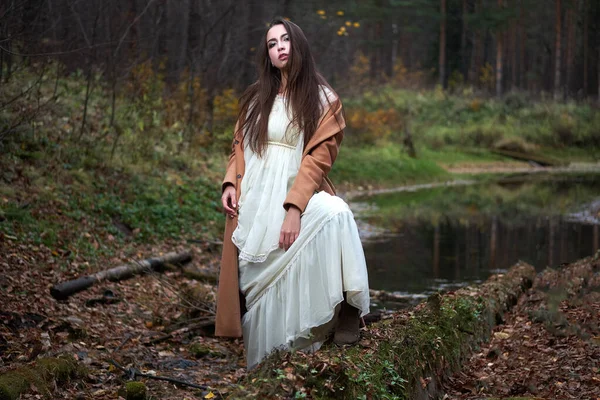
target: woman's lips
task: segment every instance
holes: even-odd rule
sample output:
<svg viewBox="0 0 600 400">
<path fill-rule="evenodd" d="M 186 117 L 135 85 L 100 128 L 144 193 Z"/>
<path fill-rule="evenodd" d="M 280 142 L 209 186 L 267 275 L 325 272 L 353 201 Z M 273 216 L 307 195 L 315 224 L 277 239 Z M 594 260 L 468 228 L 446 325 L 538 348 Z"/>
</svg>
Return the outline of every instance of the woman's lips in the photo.
<svg viewBox="0 0 600 400">
<path fill-rule="evenodd" d="M 287 60 L 288 56 L 287 54 L 281 54 L 278 58 L 283 61 L 283 60 Z"/>
</svg>

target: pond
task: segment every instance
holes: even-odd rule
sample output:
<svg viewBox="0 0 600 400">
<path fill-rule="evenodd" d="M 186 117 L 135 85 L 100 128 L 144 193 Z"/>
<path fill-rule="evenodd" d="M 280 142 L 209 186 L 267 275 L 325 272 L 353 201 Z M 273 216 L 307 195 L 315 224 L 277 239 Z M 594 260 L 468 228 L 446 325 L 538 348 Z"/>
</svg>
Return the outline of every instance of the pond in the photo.
<svg viewBox="0 0 600 400">
<path fill-rule="evenodd" d="M 539 271 L 549 266 L 553 267 L 595 254 L 600 247 L 600 175 L 593 174 L 571 175 L 548 175 L 521 175 L 506 177 L 493 181 L 382 194 L 353 199 L 350 203 L 354 210 L 362 234 L 374 231 L 379 234 L 365 236 L 363 244 L 369 272 L 370 288 L 394 293 L 400 302 L 384 304 L 373 304 L 374 308 L 381 307 L 396 308 L 412 304 L 439 290 L 452 290 L 470 283 L 482 282 L 492 274 L 505 271 L 519 260 L 529 263 Z"/>
</svg>

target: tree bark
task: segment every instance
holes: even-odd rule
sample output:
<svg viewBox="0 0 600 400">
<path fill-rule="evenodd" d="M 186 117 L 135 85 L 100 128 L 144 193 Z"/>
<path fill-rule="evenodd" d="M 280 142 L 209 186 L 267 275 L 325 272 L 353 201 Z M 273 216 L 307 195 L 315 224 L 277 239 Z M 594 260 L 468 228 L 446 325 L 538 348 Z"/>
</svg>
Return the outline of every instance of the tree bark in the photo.
<svg viewBox="0 0 600 400">
<path fill-rule="evenodd" d="M 576 0 L 571 0 L 567 13 L 567 22 L 568 24 L 567 33 L 566 75 L 564 97 L 566 98 L 570 97 L 573 84 L 573 67 L 576 42 L 576 21 L 575 16 Z"/>
<path fill-rule="evenodd" d="M 183 252 L 181 253 L 169 253 L 161 257 L 146 259 L 141 261 L 123 265 L 69 281 L 57 284 L 50 289 L 51 295 L 58 300 L 63 300 L 78 292 L 82 291 L 92 286 L 96 283 L 104 280 L 113 281 L 118 281 L 127 279 L 139 274 L 151 272 L 159 272 L 168 264 L 173 264 L 178 265 L 188 263 L 192 258 L 191 252 Z"/>
<path fill-rule="evenodd" d="M 439 83 L 442 88 L 444 88 L 446 79 L 445 73 L 446 63 L 446 7 L 447 5 L 446 0 L 441 0 L 440 7 L 440 32 L 439 55 Z"/>
<path fill-rule="evenodd" d="M 584 24 L 583 41 L 583 96 L 587 97 L 588 93 L 588 89 L 589 57 L 588 40 L 589 32 L 589 0 L 583 0 L 584 4 L 583 9 Z"/>
<path fill-rule="evenodd" d="M 511 89 L 514 90 L 517 88 L 517 84 L 518 70 L 517 65 L 518 47 L 517 43 L 518 27 L 518 20 L 514 20 L 511 24 L 510 37 L 511 37 L 509 50 L 511 55 Z"/>
<path fill-rule="evenodd" d="M 561 78 L 561 0 L 555 0 L 556 11 L 555 12 L 555 60 L 554 83 L 554 96 L 555 100 L 560 100 Z"/>
<path fill-rule="evenodd" d="M 468 74 L 469 70 L 468 66 L 467 49 L 467 43 L 468 21 L 468 0 L 463 0 L 462 5 L 462 22 L 461 45 L 461 50 L 462 66 L 464 81 L 467 82 L 468 80 Z"/>
<path fill-rule="evenodd" d="M 496 40 L 496 87 L 496 96 L 500 97 L 502 94 L 502 88 L 503 66 L 503 30 L 499 28 L 496 34 L 497 39 Z M 502 0 L 498 0 L 498 6 L 500 10 L 504 6 Z"/>
<path fill-rule="evenodd" d="M 519 51 L 520 55 L 519 60 L 519 71 L 518 84 L 521 89 L 526 89 L 526 75 L 527 73 L 525 59 L 526 52 L 527 35 L 525 27 L 525 16 L 523 2 L 525 0 L 520 0 L 520 7 L 519 26 L 520 38 Z"/>
<path fill-rule="evenodd" d="M 471 79 L 475 81 L 476 85 L 479 77 L 479 69 L 482 64 L 482 46 L 483 48 L 482 39 L 482 33 L 480 28 L 478 28 L 473 30 L 473 41 L 471 61 L 470 65 L 471 69 L 470 75 Z M 481 0 L 476 0 L 475 4 L 474 13 L 476 15 L 481 12 L 482 8 L 482 4 Z"/>
</svg>

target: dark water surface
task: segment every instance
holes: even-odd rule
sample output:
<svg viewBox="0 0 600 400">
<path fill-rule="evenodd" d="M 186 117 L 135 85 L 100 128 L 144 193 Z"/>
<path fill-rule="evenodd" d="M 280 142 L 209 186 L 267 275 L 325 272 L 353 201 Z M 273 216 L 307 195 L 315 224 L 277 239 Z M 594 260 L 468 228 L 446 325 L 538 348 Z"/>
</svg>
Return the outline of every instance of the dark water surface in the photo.
<svg viewBox="0 0 600 400">
<path fill-rule="evenodd" d="M 504 271 L 519 260 L 527 261 L 540 271 L 548 266 L 554 267 L 594 254 L 600 247 L 600 175 L 587 174 L 582 176 L 561 176 L 513 177 L 498 181 L 459 187 L 446 187 L 409 192 L 380 195 L 359 199 L 358 207 L 367 211 L 357 212 L 358 221 L 386 229 L 386 235 L 366 240 L 364 246 L 369 272 L 370 288 L 403 294 L 412 302 L 439 290 L 451 290 L 471 283 L 484 281 L 491 274 Z"/>
</svg>

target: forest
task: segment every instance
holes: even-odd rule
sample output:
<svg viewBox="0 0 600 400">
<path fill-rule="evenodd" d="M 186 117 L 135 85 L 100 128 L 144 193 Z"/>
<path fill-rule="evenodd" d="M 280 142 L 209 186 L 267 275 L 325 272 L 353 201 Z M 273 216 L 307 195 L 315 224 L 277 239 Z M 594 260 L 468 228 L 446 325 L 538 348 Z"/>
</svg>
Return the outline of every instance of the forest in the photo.
<svg viewBox="0 0 600 400">
<path fill-rule="evenodd" d="M 600 202 L 597 195 L 600 169 L 600 0 L 247 0 L 4 0 L 0 1 L 0 357 L 0 400 L 39 398 L 209 399 L 213 398 L 510 399 L 600 398 Z M 329 175 L 356 218 L 368 264 L 372 312 L 365 317 L 359 344 L 345 349 L 326 344 L 317 354 L 277 352 L 252 372 L 246 370 L 243 341 L 214 337 L 215 303 L 225 221 L 221 199 L 221 184 L 229 156 L 241 95 L 257 78 L 255 55 L 271 20 L 278 15 L 299 25 L 306 35 L 320 72 L 342 98 L 346 123 L 341 150 Z"/>
<path fill-rule="evenodd" d="M 161 122 L 146 115 L 138 115 L 147 130 L 156 123 L 168 127 L 178 124 L 176 130 L 184 144 L 209 145 L 233 124 L 236 98 L 255 78 L 253 61 L 255 49 L 266 25 L 275 14 L 290 18 L 303 28 L 311 43 L 320 70 L 336 90 L 349 97 L 383 85 L 419 90 L 437 87 L 452 92 L 474 90 L 483 97 L 518 92 L 539 98 L 551 96 L 557 101 L 600 99 L 600 2 L 593 0 L 394 0 L 332 1 L 323 6 L 319 2 L 271 1 L 134 1 L 9 0 L 0 8 L 0 77 L 5 87 L 26 72 L 32 74 L 29 91 L 35 90 L 44 82 L 55 81 L 55 97 L 62 77 L 75 75 L 85 88 L 79 126 L 71 128 L 83 137 L 90 130 L 101 130 L 109 141 L 117 143 L 125 129 L 131 113 L 149 113 L 154 101 L 162 104 Z M 99 128 L 87 126 L 90 99 L 98 91 L 103 92 L 106 119 Z M 0 136 L 6 138 L 33 120 L 33 115 L 6 117 Z M 139 103 L 135 110 L 125 110 L 121 103 Z M 2 100 L 14 104 L 19 96 Z"/>
</svg>

